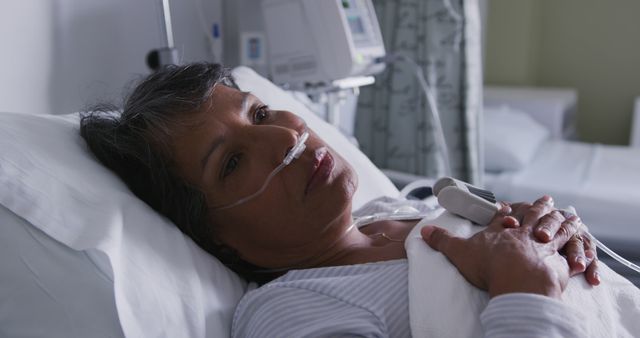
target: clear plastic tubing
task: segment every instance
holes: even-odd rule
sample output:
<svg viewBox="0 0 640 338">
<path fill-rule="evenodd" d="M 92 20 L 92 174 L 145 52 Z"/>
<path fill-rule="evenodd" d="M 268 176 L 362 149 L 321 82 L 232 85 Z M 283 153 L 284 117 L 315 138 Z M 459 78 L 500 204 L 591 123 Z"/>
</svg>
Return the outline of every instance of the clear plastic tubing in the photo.
<svg viewBox="0 0 640 338">
<path fill-rule="evenodd" d="M 600 249 L 620 263 L 637 272 L 640 273 L 640 267 L 637 265 L 627 260 L 610 249 L 592 235 L 590 234 L 591 238 L 596 242 L 598 250 L 599 249 Z"/>
<path fill-rule="evenodd" d="M 231 208 L 244 203 L 256 197 L 262 193 L 266 188 L 274 176 L 278 173 L 285 167 L 290 164 L 293 160 L 299 158 L 303 152 L 307 148 L 305 143 L 309 136 L 309 132 L 305 131 L 299 138 L 296 144 L 287 154 L 284 159 L 282 163 L 275 168 L 267 177 L 261 188 L 254 193 L 238 200 L 236 202 L 226 205 L 214 208 L 214 210 L 223 210 Z"/>
</svg>

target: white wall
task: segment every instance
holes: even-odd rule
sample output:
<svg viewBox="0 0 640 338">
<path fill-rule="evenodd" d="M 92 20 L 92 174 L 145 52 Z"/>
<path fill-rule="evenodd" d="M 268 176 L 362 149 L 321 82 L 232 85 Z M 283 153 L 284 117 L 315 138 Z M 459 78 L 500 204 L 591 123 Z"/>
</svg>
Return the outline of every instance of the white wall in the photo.
<svg viewBox="0 0 640 338">
<path fill-rule="evenodd" d="M 0 55 L 0 111 L 9 111 L 29 113 L 66 113 L 79 110 L 91 104 L 106 100 L 118 103 L 124 92 L 123 88 L 137 76 L 149 74 L 144 58 L 151 49 L 163 46 L 161 0 L 82 0 L 3 0 L 0 4 L 0 41 L 2 48 Z M 173 0 L 171 4 L 174 26 L 175 44 L 181 54 L 183 62 L 202 60 L 214 61 L 198 17 L 197 1 L 201 1 L 207 28 L 215 21 L 221 21 L 221 0 Z"/>
</svg>

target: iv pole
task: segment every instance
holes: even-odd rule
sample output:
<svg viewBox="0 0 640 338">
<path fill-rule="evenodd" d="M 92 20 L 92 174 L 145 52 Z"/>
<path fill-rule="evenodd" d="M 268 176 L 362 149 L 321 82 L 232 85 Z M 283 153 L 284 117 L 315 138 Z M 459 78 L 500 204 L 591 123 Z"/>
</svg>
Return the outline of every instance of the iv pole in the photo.
<svg viewBox="0 0 640 338">
<path fill-rule="evenodd" d="M 164 66 L 172 64 L 178 64 L 178 51 L 175 49 L 174 44 L 173 33 L 171 19 L 171 12 L 169 0 L 160 0 L 162 3 L 162 20 L 164 24 L 163 28 L 165 47 L 154 49 L 148 53 L 146 59 L 147 64 L 152 70 L 156 71 Z"/>
</svg>

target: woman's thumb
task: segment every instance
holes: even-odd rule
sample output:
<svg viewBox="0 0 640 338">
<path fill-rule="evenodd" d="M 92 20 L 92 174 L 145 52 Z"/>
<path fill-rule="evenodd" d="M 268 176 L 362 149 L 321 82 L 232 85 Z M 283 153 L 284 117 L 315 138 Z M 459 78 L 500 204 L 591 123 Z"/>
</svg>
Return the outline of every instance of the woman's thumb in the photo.
<svg viewBox="0 0 640 338">
<path fill-rule="evenodd" d="M 451 259 L 451 255 L 455 255 L 458 251 L 455 247 L 460 246 L 464 240 L 460 238 L 453 236 L 445 229 L 430 225 L 426 225 L 421 230 L 421 234 L 424 240 L 429 246 L 435 250 L 443 253 L 443 254 Z"/>
</svg>

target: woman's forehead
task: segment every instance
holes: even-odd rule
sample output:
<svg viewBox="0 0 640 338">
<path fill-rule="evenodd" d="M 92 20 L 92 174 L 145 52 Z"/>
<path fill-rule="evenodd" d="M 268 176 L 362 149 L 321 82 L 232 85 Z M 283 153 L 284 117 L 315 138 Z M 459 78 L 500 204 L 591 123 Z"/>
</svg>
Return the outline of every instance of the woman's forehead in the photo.
<svg viewBox="0 0 640 338">
<path fill-rule="evenodd" d="M 218 122 L 221 122 L 231 115 L 237 114 L 242 109 L 248 93 L 240 91 L 236 89 L 219 84 L 213 89 L 208 99 L 201 105 L 196 114 L 191 115 L 192 118 L 184 122 L 190 122 L 187 129 L 190 130 L 197 130 L 203 128 L 207 129 L 207 124 Z"/>
<path fill-rule="evenodd" d="M 212 92 L 209 100 L 196 116 L 191 120 L 187 127 L 177 132 L 173 140 L 174 151 L 177 154 L 176 159 L 179 163 L 188 163 L 188 167 L 195 167 L 195 164 L 191 164 L 193 157 L 200 156 L 206 152 L 210 144 L 216 144 L 218 139 L 223 139 L 227 136 L 229 129 L 235 126 L 244 124 L 245 114 L 255 98 L 254 96 L 247 92 L 243 92 L 233 88 L 222 85 L 217 85 Z"/>
<path fill-rule="evenodd" d="M 246 105 L 257 98 L 249 92 L 244 92 L 234 88 L 228 87 L 223 85 L 219 85 L 214 88 L 212 93 L 210 102 L 213 109 L 219 107 L 222 109 L 242 109 L 246 108 Z"/>
</svg>

